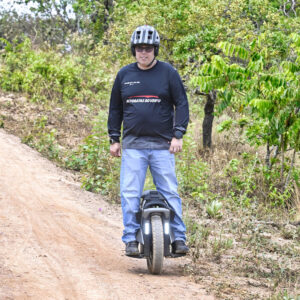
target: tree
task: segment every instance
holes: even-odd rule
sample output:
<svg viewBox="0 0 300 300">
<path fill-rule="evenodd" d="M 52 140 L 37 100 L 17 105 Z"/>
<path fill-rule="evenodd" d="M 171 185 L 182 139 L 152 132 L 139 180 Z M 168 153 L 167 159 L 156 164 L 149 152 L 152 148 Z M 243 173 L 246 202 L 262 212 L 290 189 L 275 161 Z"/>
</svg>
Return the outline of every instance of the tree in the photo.
<svg viewBox="0 0 300 300">
<path fill-rule="evenodd" d="M 36 18 L 36 23 L 41 25 L 37 27 L 45 33 L 38 33 L 43 35 L 44 39 L 52 45 L 60 44 L 65 44 L 67 40 L 67 35 L 71 32 L 75 32 L 77 28 L 76 25 L 76 21 L 72 14 L 72 0 L 15 0 L 14 2 L 18 4 L 27 4 L 25 5 L 34 4 L 30 9 Z"/>
<path fill-rule="evenodd" d="M 80 27 L 80 30 L 86 34 L 91 34 L 95 42 L 99 42 L 102 37 L 104 33 L 108 28 L 111 20 L 111 15 L 113 8 L 113 0 L 89 0 L 91 1 L 83 0 L 74 0 L 72 6 Z"/>
<path fill-rule="evenodd" d="M 99 42 L 109 25 L 110 16 L 113 6 L 113 0 L 14 0 L 20 4 L 35 4 L 35 6 L 30 8 L 35 15 L 36 20 L 42 20 L 48 24 L 48 28 L 45 28 L 49 36 L 47 40 L 53 44 L 68 42 L 69 34 L 77 32 L 79 34 L 91 35 L 95 46 L 95 43 Z M 59 36 L 62 32 L 62 37 L 57 41 L 55 37 Z"/>
<path fill-rule="evenodd" d="M 200 76 L 194 78 L 194 84 L 198 85 L 200 90 L 207 93 L 213 90 L 218 90 L 218 95 L 222 100 L 218 107 L 219 113 L 229 106 L 246 115 L 239 124 L 246 128 L 246 135 L 250 144 L 261 145 L 267 145 L 266 163 L 270 170 L 279 152 L 281 156 L 281 164 L 280 183 L 283 190 L 288 186 L 291 172 L 294 165 L 296 153 L 299 149 L 300 115 L 300 61 L 299 57 L 300 49 L 300 36 L 294 33 L 289 36 L 285 36 L 280 47 L 282 61 L 274 55 L 278 53 L 275 46 L 271 47 L 274 42 L 274 34 L 267 35 L 263 34 L 249 44 L 246 48 L 226 42 L 222 42 L 217 45 L 227 57 L 213 56 L 211 62 L 204 65 Z M 294 151 L 288 174 L 284 177 L 286 163 L 285 152 L 290 149 Z M 277 150 L 271 162 L 270 158 L 270 147 Z M 283 38 L 279 32 L 277 38 Z M 239 63 L 231 62 L 235 60 Z"/>
</svg>

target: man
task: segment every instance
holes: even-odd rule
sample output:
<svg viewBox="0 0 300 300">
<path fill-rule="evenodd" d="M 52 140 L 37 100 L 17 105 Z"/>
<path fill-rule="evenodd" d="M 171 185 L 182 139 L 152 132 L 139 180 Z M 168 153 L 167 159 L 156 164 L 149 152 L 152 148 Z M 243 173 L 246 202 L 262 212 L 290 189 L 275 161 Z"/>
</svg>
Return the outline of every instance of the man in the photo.
<svg viewBox="0 0 300 300">
<path fill-rule="evenodd" d="M 178 72 L 170 64 L 156 60 L 159 51 L 160 39 L 158 32 L 152 26 L 144 25 L 137 28 L 133 33 L 131 39 L 131 51 L 137 62 L 123 67 L 118 73 L 112 89 L 110 102 L 108 124 L 108 131 L 110 138 L 110 155 L 117 157 L 121 157 L 120 130 L 123 121 L 122 148 L 122 156 L 120 180 L 120 189 L 124 228 L 122 240 L 126 245 L 126 255 L 134 256 L 139 254 L 138 245 L 136 234 L 139 228 L 139 224 L 136 219 L 136 214 L 139 210 L 140 198 L 142 194 L 147 170 L 149 166 L 157 191 L 163 195 L 175 212 L 175 217 L 171 224 L 175 238 L 173 246 L 175 253 L 185 254 L 189 250 L 185 243 L 186 239 L 185 234 L 186 229 L 182 219 L 182 213 L 181 200 L 177 192 L 177 181 L 175 173 L 175 161 L 174 154 L 182 150 L 182 138 L 186 130 L 189 119 L 189 113 L 187 97 Z"/>
</svg>

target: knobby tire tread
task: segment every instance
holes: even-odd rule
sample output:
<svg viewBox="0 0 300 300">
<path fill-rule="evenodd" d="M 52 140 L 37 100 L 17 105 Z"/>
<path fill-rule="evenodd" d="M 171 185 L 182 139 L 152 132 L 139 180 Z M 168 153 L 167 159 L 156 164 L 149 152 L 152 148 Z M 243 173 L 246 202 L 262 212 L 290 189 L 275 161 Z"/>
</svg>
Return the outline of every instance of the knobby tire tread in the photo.
<svg viewBox="0 0 300 300">
<path fill-rule="evenodd" d="M 154 274 L 159 274 L 162 272 L 164 256 L 164 237 L 163 226 L 161 216 L 157 215 L 153 215 L 152 217 L 151 215 L 152 236 L 152 254 L 150 258 L 148 260 L 148 267 L 151 273 Z"/>
</svg>

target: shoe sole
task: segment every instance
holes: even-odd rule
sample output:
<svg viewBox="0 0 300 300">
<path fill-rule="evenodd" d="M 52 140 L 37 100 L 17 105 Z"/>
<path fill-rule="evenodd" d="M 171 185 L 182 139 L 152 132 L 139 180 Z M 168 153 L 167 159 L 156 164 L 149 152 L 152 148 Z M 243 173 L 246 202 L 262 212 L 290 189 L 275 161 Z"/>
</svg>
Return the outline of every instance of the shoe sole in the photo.
<svg viewBox="0 0 300 300">
<path fill-rule="evenodd" d="M 140 255 L 139 251 L 138 253 L 125 253 L 126 256 L 132 257 L 136 257 Z"/>
<path fill-rule="evenodd" d="M 186 254 L 190 251 L 188 250 L 177 250 L 176 249 L 175 254 Z"/>
</svg>

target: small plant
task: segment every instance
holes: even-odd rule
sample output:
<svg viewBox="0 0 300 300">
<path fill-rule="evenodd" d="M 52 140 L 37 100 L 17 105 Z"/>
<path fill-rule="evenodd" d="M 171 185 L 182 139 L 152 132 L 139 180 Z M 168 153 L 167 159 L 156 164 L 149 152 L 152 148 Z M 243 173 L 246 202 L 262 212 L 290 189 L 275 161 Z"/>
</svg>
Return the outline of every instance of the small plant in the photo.
<svg viewBox="0 0 300 300">
<path fill-rule="evenodd" d="M 191 255 L 194 262 L 195 262 L 200 258 L 201 254 L 201 250 L 202 248 L 206 248 L 207 246 L 208 239 L 211 233 L 211 229 L 208 227 L 203 226 L 199 224 L 195 221 L 188 215 L 187 215 L 184 220 L 187 228 L 188 239 L 188 243 L 191 249 Z"/>
<path fill-rule="evenodd" d="M 56 135 L 57 133 L 55 129 L 53 129 L 49 132 L 43 132 L 38 135 L 39 139 L 36 145 L 37 150 L 42 153 L 46 155 L 51 159 L 56 159 L 56 161 L 59 157 L 60 151 L 59 146 L 56 139 Z"/>
<path fill-rule="evenodd" d="M 283 291 L 285 292 L 280 292 L 279 294 L 271 296 L 271 297 L 267 299 L 270 300 L 300 300 L 300 295 L 294 295 L 296 296 L 290 295 L 289 295 L 287 291 Z"/>
<path fill-rule="evenodd" d="M 218 261 L 220 258 L 222 253 L 223 253 L 227 250 L 232 248 L 233 246 L 233 240 L 231 239 L 222 239 L 221 234 L 219 238 L 215 238 L 211 243 L 212 249 L 212 254 Z"/>
<path fill-rule="evenodd" d="M 42 116 L 38 118 L 34 121 L 34 127 L 38 129 L 45 129 L 46 126 L 48 121 L 48 117 L 46 116 Z"/>
<path fill-rule="evenodd" d="M 206 163 L 201 160 L 197 155 L 198 146 L 193 135 L 194 128 L 194 124 L 191 124 L 187 133 L 184 138 L 183 150 L 177 157 L 176 167 L 179 187 L 181 193 L 188 196 L 197 201 L 201 201 L 207 198 L 207 192 L 209 188 L 207 183 L 208 173 L 209 169 Z"/>
<path fill-rule="evenodd" d="M 34 141 L 33 143 L 34 139 L 34 136 L 32 134 L 28 134 L 28 135 L 23 136 L 21 140 L 22 142 L 23 143 L 29 146 L 33 146 L 32 147 L 34 146 Z"/>
<path fill-rule="evenodd" d="M 120 160 L 112 158 L 109 153 L 109 142 L 107 136 L 106 127 L 107 113 L 100 110 L 98 118 L 95 119 L 92 134 L 86 137 L 83 142 L 77 149 L 69 153 L 68 157 L 65 158 L 65 166 L 79 171 L 82 175 L 81 179 L 82 185 L 86 190 L 107 195 L 111 202 L 119 202 L 119 184 Z"/>
<path fill-rule="evenodd" d="M 232 159 L 228 164 L 227 169 L 226 167 L 226 172 L 228 176 L 232 175 L 232 174 L 237 172 L 239 168 L 240 162 L 238 159 Z"/>
<path fill-rule="evenodd" d="M 207 215 L 211 218 L 217 219 L 221 219 L 222 218 L 222 214 L 221 210 L 222 208 L 222 204 L 221 202 L 217 200 L 213 200 L 208 204 L 206 206 L 206 211 Z"/>
<path fill-rule="evenodd" d="M 288 226 L 288 225 L 284 227 L 283 227 L 281 231 L 281 236 L 285 239 L 296 239 L 297 235 L 296 228 L 295 230 L 292 226 Z"/>
</svg>

